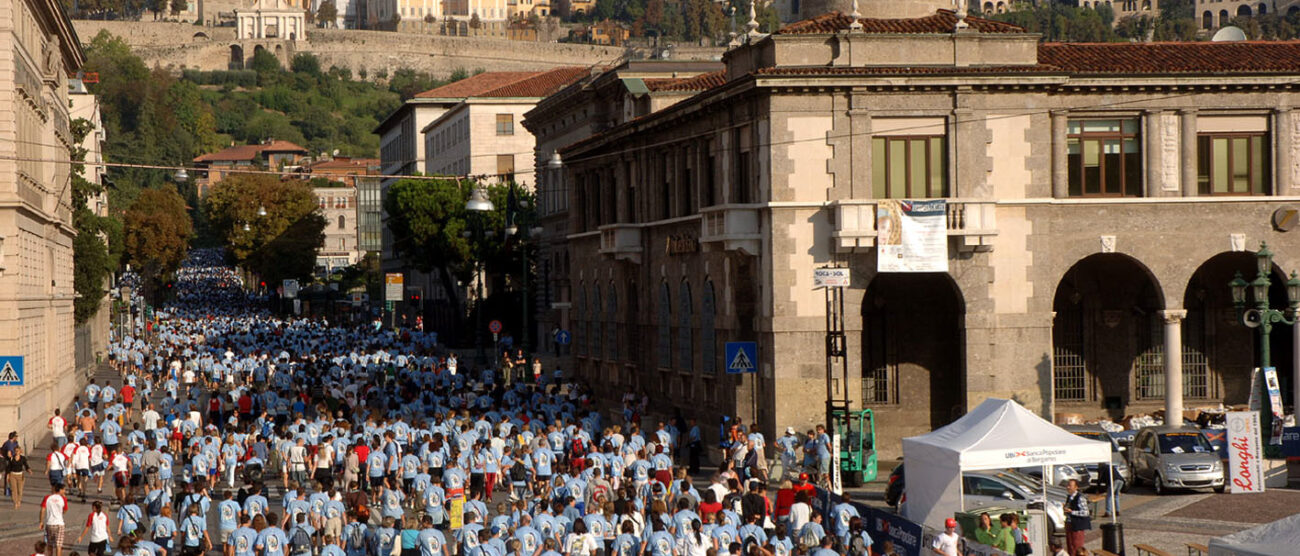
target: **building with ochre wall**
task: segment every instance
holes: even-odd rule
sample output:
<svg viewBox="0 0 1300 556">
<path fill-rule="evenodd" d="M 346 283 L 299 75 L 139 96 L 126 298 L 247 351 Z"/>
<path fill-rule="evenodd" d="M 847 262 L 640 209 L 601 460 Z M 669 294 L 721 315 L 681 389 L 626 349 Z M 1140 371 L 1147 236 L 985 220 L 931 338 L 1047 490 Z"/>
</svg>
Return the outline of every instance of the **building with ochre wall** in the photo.
<svg viewBox="0 0 1300 556">
<path fill-rule="evenodd" d="M 826 300 L 813 285 L 813 268 L 832 265 L 852 269 L 845 304 L 849 380 L 833 379 L 834 395 L 875 410 L 882 453 L 899 454 L 899 439 L 946 424 L 987 397 L 1009 397 L 1046 416 L 1061 412 L 1113 417 L 1165 407 L 1246 403 L 1256 355 L 1252 331 L 1236 321 L 1227 284 L 1237 270 L 1253 277 L 1253 251 L 1265 240 L 1277 254 L 1272 296 L 1284 300 L 1283 276 L 1300 267 L 1300 236 L 1272 220 L 1300 203 L 1299 42 L 1055 44 L 1006 24 L 940 11 L 930 16 L 898 20 L 854 19 L 835 13 L 795 23 L 770 36 L 755 35 L 723 57 L 726 67 L 704 91 L 643 117 L 627 120 L 558 149 L 568 193 L 564 233 L 550 236 L 567 256 L 564 296 L 578 374 L 609 394 L 644 388 L 662 413 L 680 412 L 710 421 L 736 414 L 768 433 L 823 421 L 826 395 Z M 877 273 L 878 209 L 883 199 L 946 199 L 947 273 Z M 758 341 L 758 373 L 729 376 L 722 355 L 727 341 Z M 1273 332 L 1273 357 L 1289 399 L 1295 355 L 1289 327 Z M 1165 377 L 1173 370 L 1183 383 L 1166 401 Z"/>
</svg>

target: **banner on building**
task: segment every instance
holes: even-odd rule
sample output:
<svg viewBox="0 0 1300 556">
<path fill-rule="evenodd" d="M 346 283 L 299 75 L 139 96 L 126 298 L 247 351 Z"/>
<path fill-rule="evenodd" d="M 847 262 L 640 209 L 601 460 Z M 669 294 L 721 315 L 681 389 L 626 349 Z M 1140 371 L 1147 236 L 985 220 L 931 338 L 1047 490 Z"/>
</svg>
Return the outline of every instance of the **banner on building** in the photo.
<svg viewBox="0 0 1300 556">
<path fill-rule="evenodd" d="M 1260 430 L 1260 417 L 1257 411 L 1227 412 L 1227 435 L 1229 462 L 1228 478 L 1232 494 L 1264 492 L 1264 482 Z"/>
<path fill-rule="evenodd" d="M 1269 445 L 1281 445 L 1285 417 L 1276 367 L 1266 367 L 1263 372 L 1270 403 L 1270 409 L 1272 417 Z"/>
<path fill-rule="evenodd" d="M 946 272 L 948 268 L 948 248 L 946 224 L 946 202 L 942 200 L 927 200 L 923 201 L 883 199 L 877 202 L 877 272 Z"/>
</svg>

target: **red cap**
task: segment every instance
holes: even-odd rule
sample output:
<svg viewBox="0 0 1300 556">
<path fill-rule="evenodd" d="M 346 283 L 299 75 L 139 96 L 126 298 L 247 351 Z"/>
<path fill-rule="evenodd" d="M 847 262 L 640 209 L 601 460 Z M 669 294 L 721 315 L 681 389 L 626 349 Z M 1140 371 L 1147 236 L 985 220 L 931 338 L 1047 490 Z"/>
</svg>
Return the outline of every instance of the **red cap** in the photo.
<svg viewBox="0 0 1300 556">
<path fill-rule="evenodd" d="M 945 527 L 950 528 L 955 528 L 957 527 L 957 523 L 955 519 L 953 518 L 947 518 L 945 521 Z"/>
<path fill-rule="evenodd" d="M 809 479 L 809 475 L 806 473 L 801 473 L 799 477 L 801 481 L 806 481 Z"/>
</svg>

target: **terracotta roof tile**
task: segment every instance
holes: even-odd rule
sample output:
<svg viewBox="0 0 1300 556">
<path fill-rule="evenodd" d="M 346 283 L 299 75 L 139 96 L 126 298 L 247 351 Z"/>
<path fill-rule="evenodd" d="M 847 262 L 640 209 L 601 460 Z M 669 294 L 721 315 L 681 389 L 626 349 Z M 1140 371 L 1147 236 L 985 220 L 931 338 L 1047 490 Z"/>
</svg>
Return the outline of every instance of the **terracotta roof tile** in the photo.
<svg viewBox="0 0 1300 556">
<path fill-rule="evenodd" d="M 1040 63 L 1056 67 L 1070 73 L 1122 73 L 1145 74 L 1194 73 L 1300 73 L 1300 41 L 1243 41 L 1236 42 L 1095 43 L 1042 43 L 1037 50 Z"/>
<path fill-rule="evenodd" d="M 695 91 L 706 90 L 726 84 L 726 73 L 724 69 L 714 72 L 706 73 L 686 78 L 650 79 L 644 79 L 645 84 L 649 90 L 654 92 L 665 91 Z"/>
<path fill-rule="evenodd" d="M 317 162 L 308 166 L 311 171 L 325 170 L 365 168 L 372 166 L 377 166 L 381 163 L 380 159 L 370 158 L 336 158 L 334 159 Z"/>
<path fill-rule="evenodd" d="M 778 76 L 782 77 L 813 76 L 867 76 L 890 75 L 959 75 L 1021 73 L 1040 73 L 1061 72 L 1057 68 L 1040 64 L 1034 65 L 983 66 L 967 66 L 963 67 L 947 66 L 880 66 L 858 67 L 775 67 L 761 68 L 753 73 L 759 76 Z"/>
<path fill-rule="evenodd" d="M 233 146 L 214 153 L 205 154 L 194 158 L 193 162 L 236 161 L 249 161 L 258 159 L 264 151 L 281 152 L 299 152 L 304 155 L 308 153 L 306 149 L 291 142 L 279 140 L 274 140 L 269 143 L 263 144 Z"/>
<path fill-rule="evenodd" d="M 558 68 L 542 72 L 537 72 L 533 75 L 495 88 L 468 96 L 475 97 L 545 97 L 557 91 L 591 73 L 591 69 L 586 67 L 572 66 Z"/>
<path fill-rule="evenodd" d="M 415 98 L 464 98 L 481 94 L 542 73 L 543 72 L 485 72 L 449 84 L 416 94 Z"/>
<path fill-rule="evenodd" d="M 919 18 L 893 19 L 859 18 L 864 33 L 891 33 L 912 34 L 935 33 L 953 33 L 957 22 L 956 16 L 952 10 L 938 10 L 935 14 Z M 839 12 L 831 12 L 808 19 L 789 24 L 777 31 L 777 35 L 794 34 L 822 34 L 848 30 L 853 21 L 851 17 Z M 973 30 L 984 33 L 1021 33 L 1025 30 L 1021 26 L 970 16 L 966 16 L 965 21 Z"/>
</svg>

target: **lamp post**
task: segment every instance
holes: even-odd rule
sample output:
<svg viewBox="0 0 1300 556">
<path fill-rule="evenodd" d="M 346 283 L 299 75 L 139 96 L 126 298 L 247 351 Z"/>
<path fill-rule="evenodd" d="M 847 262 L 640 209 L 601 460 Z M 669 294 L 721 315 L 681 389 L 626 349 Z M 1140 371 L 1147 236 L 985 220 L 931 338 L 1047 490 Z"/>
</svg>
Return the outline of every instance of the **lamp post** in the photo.
<svg viewBox="0 0 1300 556">
<path fill-rule="evenodd" d="M 486 364 L 487 360 L 483 344 L 484 317 L 483 312 L 483 265 L 482 261 L 483 255 L 482 243 L 480 243 L 476 260 L 476 270 L 475 277 L 477 284 L 477 296 L 476 301 L 477 323 L 475 330 L 476 363 L 481 366 Z M 474 228 L 481 236 L 483 231 L 482 220 L 487 212 L 494 210 L 494 206 L 487 197 L 486 189 L 477 187 L 472 191 L 470 199 L 466 202 L 466 209 L 474 219 Z"/>
<path fill-rule="evenodd" d="M 525 221 L 529 219 L 524 211 L 527 206 L 526 202 L 514 194 L 515 184 L 511 183 L 511 196 L 514 201 L 509 209 L 507 224 L 505 234 L 507 238 L 519 235 L 518 246 L 520 250 L 521 268 L 520 280 L 522 285 L 521 323 L 520 330 L 522 335 L 521 346 L 526 358 L 531 357 L 529 320 L 529 285 L 528 268 L 529 259 L 526 241 L 540 235 L 542 228 L 538 227 L 528 227 Z"/>
<path fill-rule="evenodd" d="M 1285 283 L 1288 302 L 1287 309 L 1275 309 L 1270 306 L 1269 293 L 1273 254 L 1263 242 L 1256 253 L 1257 275 L 1253 281 L 1247 282 L 1238 271 L 1230 284 L 1234 306 L 1243 325 L 1258 330 L 1261 371 L 1272 366 L 1271 360 L 1270 335 L 1275 324 L 1295 325 L 1300 304 L 1300 279 L 1294 271 Z M 1274 426 L 1281 426 L 1280 419 L 1276 423 L 1271 409 L 1267 381 L 1261 379 L 1261 431 L 1272 431 Z M 1247 301 L 1247 289 L 1250 289 L 1251 303 Z M 1271 445 L 1267 451 L 1276 452 Z M 1300 370 L 1294 368 L 1293 373 Z"/>
</svg>

